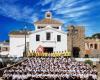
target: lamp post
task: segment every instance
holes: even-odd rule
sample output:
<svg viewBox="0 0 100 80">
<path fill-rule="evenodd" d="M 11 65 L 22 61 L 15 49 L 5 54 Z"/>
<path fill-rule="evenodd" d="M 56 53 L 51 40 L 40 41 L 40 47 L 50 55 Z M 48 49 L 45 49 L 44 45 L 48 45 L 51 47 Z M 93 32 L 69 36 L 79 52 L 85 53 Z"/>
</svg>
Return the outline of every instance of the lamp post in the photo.
<svg viewBox="0 0 100 80">
<path fill-rule="evenodd" d="M 25 43 L 25 49 L 23 55 L 23 57 L 26 57 L 27 55 L 26 45 L 26 41 L 27 33 L 27 27 L 25 25 L 24 31 Z"/>
</svg>

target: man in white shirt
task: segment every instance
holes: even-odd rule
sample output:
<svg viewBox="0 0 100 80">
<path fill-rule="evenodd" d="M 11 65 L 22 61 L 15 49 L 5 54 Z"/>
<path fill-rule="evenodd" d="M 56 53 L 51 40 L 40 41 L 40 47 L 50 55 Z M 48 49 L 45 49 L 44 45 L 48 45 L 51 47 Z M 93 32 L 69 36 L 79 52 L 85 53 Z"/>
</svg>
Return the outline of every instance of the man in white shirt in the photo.
<svg viewBox="0 0 100 80">
<path fill-rule="evenodd" d="M 17 80 L 19 76 L 18 76 L 17 72 L 15 72 L 12 77 L 13 80 Z"/>
<path fill-rule="evenodd" d="M 27 76 L 25 72 L 21 74 L 23 75 L 21 76 L 22 80 L 28 79 L 27 78 Z"/>
<path fill-rule="evenodd" d="M 96 74 L 92 74 L 92 78 L 95 80 L 97 80 L 97 75 Z"/>
</svg>

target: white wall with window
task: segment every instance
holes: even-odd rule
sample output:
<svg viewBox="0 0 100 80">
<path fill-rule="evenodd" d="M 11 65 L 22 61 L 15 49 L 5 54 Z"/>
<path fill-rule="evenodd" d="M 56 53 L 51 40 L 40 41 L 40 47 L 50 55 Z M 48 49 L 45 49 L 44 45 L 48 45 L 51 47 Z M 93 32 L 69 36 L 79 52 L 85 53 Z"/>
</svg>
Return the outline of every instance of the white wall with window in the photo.
<svg viewBox="0 0 100 80">
<path fill-rule="evenodd" d="M 55 19 L 54 20 L 51 12 L 46 12 L 45 14 L 45 18 L 41 20 L 34 22 L 35 30 L 33 31 L 29 31 L 29 33 L 26 39 L 26 44 L 27 42 L 26 48 L 27 46 L 27 51 L 37 51 L 37 48 L 40 46 L 42 46 L 45 52 L 48 51 L 46 52 L 50 51 L 49 52 L 59 51 L 63 51 L 67 50 L 67 33 L 63 31 L 62 32 L 61 26 L 62 28 L 62 22 L 59 21 Z M 22 31 L 17 31 L 10 33 L 9 38 L 10 36 L 10 55 L 18 57 L 22 57 L 23 55 L 23 53 L 25 49 L 25 33 Z"/>
<path fill-rule="evenodd" d="M 67 50 L 67 44 L 66 46 L 67 42 L 67 36 L 65 32 L 61 31 L 51 28 L 47 28 L 37 31 L 35 31 L 30 35 L 29 40 L 30 43 L 29 46 L 30 51 L 36 51 L 37 49 L 40 45 L 45 48 L 49 47 L 47 48 L 53 48 L 53 51 L 63 51 Z"/>
<path fill-rule="evenodd" d="M 23 53 L 25 49 L 25 35 L 10 35 L 10 50 L 9 55 L 18 57 L 22 57 L 23 55 Z M 26 40 L 26 44 L 28 50 L 29 47 L 29 36 L 27 35 Z"/>
<path fill-rule="evenodd" d="M 9 42 L 0 42 L 0 55 L 8 55 L 9 54 L 9 50 L 10 46 L 9 48 Z"/>
</svg>

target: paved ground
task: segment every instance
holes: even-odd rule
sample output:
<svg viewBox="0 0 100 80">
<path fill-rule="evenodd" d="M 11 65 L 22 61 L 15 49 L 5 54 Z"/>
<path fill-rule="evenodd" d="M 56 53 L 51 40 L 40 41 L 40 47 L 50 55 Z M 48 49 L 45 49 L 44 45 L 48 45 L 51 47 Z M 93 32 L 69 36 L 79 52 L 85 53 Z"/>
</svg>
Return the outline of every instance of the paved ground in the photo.
<svg viewBox="0 0 100 80">
<path fill-rule="evenodd" d="M 1 77 L 0 80 L 2 80 Z"/>
<path fill-rule="evenodd" d="M 100 64 L 97 65 L 98 76 L 98 80 L 100 80 Z"/>
</svg>

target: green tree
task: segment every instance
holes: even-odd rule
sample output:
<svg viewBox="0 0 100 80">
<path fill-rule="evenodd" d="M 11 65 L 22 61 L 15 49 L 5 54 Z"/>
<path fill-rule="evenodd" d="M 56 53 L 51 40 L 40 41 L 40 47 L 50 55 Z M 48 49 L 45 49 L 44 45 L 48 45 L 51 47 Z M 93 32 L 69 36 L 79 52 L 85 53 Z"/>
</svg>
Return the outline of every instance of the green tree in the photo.
<svg viewBox="0 0 100 80">
<path fill-rule="evenodd" d="M 100 39 L 100 33 L 97 33 L 93 34 L 93 35 L 89 37 L 85 37 L 85 39 L 89 39 L 96 38 Z"/>
<path fill-rule="evenodd" d="M 93 64 L 94 63 L 90 60 L 85 60 L 85 64 L 88 64 L 92 66 Z"/>
<path fill-rule="evenodd" d="M 100 33 L 95 33 L 97 34 L 93 34 L 92 37 L 93 38 L 99 38 L 100 40 Z"/>
</svg>

